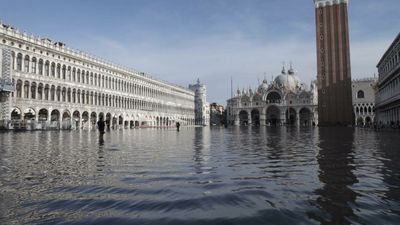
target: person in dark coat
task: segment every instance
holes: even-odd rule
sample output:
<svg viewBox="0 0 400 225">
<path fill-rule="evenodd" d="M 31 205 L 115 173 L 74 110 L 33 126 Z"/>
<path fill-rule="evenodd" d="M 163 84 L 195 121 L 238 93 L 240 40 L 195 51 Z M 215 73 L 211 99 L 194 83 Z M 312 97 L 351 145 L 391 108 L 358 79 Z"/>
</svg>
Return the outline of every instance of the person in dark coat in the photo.
<svg viewBox="0 0 400 225">
<path fill-rule="evenodd" d="M 105 123 L 102 117 L 101 117 L 99 121 L 97 123 L 99 132 L 101 133 L 99 134 L 104 134 L 105 132 Z"/>
<path fill-rule="evenodd" d="M 177 130 L 179 133 L 180 127 L 180 123 L 178 122 L 176 124 Z"/>
</svg>

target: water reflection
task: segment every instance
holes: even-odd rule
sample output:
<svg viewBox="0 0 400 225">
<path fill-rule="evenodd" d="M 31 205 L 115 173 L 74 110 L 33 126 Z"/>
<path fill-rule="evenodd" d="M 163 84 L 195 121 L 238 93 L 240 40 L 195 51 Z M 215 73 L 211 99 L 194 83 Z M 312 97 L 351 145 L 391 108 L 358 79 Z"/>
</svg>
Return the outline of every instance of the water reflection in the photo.
<svg viewBox="0 0 400 225">
<path fill-rule="evenodd" d="M 354 140 L 354 130 L 350 128 L 319 128 L 319 152 L 317 158 L 319 169 L 319 179 L 324 186 L 314 192 L 318 195 L 316 203 L 323 211 L 319 214 L 310 213 L 310 217 L 318 221 L 322 224 L 330 224 L 334 225 L 338 224 L 345 225 L 352 224 L 351 220 L 357 219 L 352 207 L 356 200 L 358 194 L 351 189 L 352 185 L 358 182 L 357 178 L 352 171 L 355 170 L 354 155 L 354 148 L 353 144 Z"/>
<path fill-rule="evenodd" d="M 102 137 L 96 132 L 79 131 L 75 132 L 0 133 L 0 224 L 64 224 L 216 224 L 345 224 L 398 224 L 400 217 L 399 143 L 398 134 L 372 132 L 367 130 L 339 129 L 306 129 L 271 127 L 243 127 L 239 128 L 201 128 L 185 129 L 178 132 L 166 129 L 126 130 L 108 132 Z"/>
</svg>

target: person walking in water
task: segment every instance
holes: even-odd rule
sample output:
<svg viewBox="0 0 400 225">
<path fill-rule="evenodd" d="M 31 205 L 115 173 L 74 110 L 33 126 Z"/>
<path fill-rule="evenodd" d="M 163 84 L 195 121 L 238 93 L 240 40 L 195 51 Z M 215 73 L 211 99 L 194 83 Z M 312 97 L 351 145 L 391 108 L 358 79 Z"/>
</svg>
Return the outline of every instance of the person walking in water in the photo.
<svg viewBox="0 0 400 225">
<path fill-rule="evenodd" d="M 101 117 L 99 121 L 97 122 L 98 128 L 99 131 L 102 136 L 105 132 L 105 123 L 102 117 Z"/>
<path fill-rule="evenodd" d="M 180 129 L 180 123 L 178 122 L 176 124 L 177 130 L 179 133 Z"/>
</svg>

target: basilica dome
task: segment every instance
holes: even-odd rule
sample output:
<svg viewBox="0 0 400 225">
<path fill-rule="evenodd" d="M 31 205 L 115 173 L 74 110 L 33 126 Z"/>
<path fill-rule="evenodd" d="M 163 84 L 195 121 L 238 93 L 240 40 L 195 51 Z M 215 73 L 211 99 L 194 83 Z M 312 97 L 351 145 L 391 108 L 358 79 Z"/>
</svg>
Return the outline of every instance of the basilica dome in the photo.
<svg viewBox="0 0 400 225">
<path fill-rule="evenodd" d="M 283 67 L 282 73 L 275 78 L 275 83 L 276 85 L 284 87 L 287 90 L 291 90 L 293 91 L 300 87 L 301 87 L 301 82 L 298 76 L 297 76 L 292 68 L 288 71 L 288 75 L 286 72 L 284 68 Z"/>
</svg>

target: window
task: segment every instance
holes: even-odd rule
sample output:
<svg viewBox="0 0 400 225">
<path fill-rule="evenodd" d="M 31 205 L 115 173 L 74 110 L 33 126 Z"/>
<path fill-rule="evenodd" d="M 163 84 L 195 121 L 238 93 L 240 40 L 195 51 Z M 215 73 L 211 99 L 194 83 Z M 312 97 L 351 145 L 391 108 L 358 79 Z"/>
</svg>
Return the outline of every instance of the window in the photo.
<svg viewBox="0 0 400 225">
<path fill-rule="evenodd" d="M 364 92 L 361 90 L 357 92 L 357 98 L 361 99 L 364 98 Z"/>
<path fill-rule="evenodd" d="M 15 68 L 19 71 L 22 71 L 22 55 L 20 52 L 17 56 L 17 68 Z"/>
<path fill-rule="evenodd" d="M 39 75 L 43 75 L 43 61 L 41 58 L 39 61 L 39 68 L 38 66 L 39 71 Z"/>
<path fill-rule="evenodd" d="M 30 59 L 28 55 L 26 55 L 24 61 L 24 72 L 29 72 L 29 65 Z"/>
<path fill-rule="evenodd" d="M 37 61 L 36 58 L 32 58 L 32 71 L 31 72 L 35 74 L 36 74 L 36 69 L 37 63 L 36 65 Z"/>
</svg>

